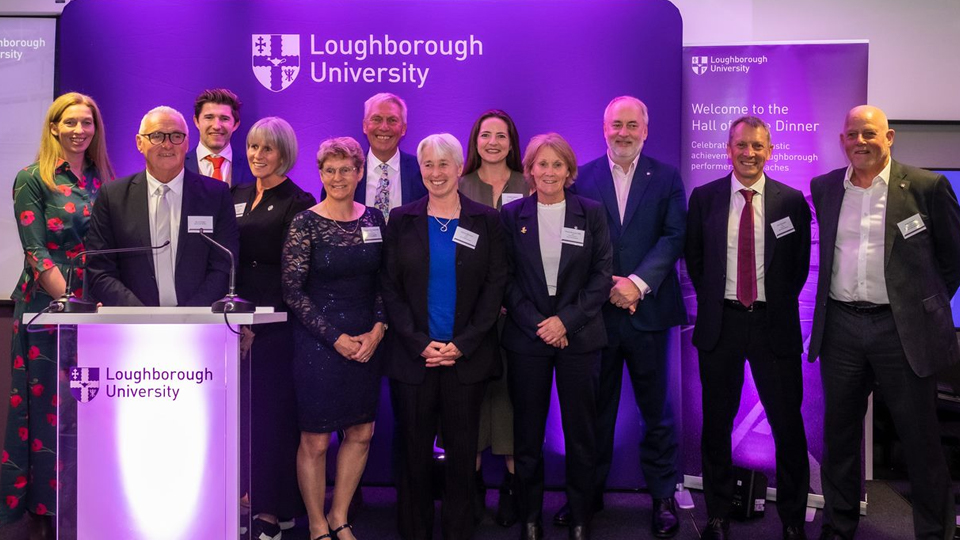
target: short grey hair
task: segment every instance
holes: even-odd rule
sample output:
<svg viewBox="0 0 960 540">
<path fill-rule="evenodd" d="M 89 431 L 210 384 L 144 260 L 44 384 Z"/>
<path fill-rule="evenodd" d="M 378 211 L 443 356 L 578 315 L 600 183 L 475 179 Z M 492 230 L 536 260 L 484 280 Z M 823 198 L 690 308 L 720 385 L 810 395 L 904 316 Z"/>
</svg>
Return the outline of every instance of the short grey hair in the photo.
<svg viewBox="0 0 960 540">
<path fill-rule="evenodd" d="M 406 125 L 408 116 L 406 103 L 403 99 L 396 95 L 391 93 L 378 93 L 366 100 L 364 104 L 364 121 L 368 118 L 372 109 L 379 104 L 386 102 L 394 103 L 400 110 L 401 122 Z"/>
<path fill-rule="evenodd" d="M 644 102 L 635 97 L 627 95 L 619 96 L 612 99 L 604 110 L 603 120 L 605 124 L 610 111 L 615 104 L 624 101 L 629 102 L 640 108 L 645 126 L 649 126 L 649 116 L 648 109 Z"/>
<path fill-rule="evenodd" d="M 149 111 L 142 117 L 138 133 L 143 133 L 146 126 L 147 120 L 151 115 L 158 114 L 166 114 L 174 116 L 178 118 L 184 128 L 184 132 L 187 133 L 188 125 L 185 120 L 185 117 L 177 110 L 171 107 L 165 105 L 161 105 L 154 108 Z"/>
<path fill-rule="evenodd" d="M 317 163 L 318 169 L 322 169 L 324 163 L 327 159 L 334 158 L 349 158 L 358 171 L 363 167 L 365 156 L 359 143 L 354 139 L 350 137 L 338 137 L 326 139 L 320 143 L 317 155 Z"/>
<path fill-rule="evenodd" d="M 461 143 L 452 134 L 446 133 L 440 133 L 427 136 L 419 144 L 417 148 L 417 156 L 418 162 L 422 163 L 423 159 L 423 155 L 426 150 L 432 150 L 438 154 L 452 159 L 458 168 L 462 167 L 464 162 L 463 149 Z"/>
<path fill-rule="evenodd" d="M 298 145 L 295 132 L 290 124 L 280 117 L 265 117 L 254 124 L 250 129 L 246 138 L 246 146 L 256 143 L 266 144 L 275 147 L 280 157 L 280 164 L 275 173 L 280 176 L 284 176 L 291 170 L 295 163 L 298 155 Z"/>
</svg>

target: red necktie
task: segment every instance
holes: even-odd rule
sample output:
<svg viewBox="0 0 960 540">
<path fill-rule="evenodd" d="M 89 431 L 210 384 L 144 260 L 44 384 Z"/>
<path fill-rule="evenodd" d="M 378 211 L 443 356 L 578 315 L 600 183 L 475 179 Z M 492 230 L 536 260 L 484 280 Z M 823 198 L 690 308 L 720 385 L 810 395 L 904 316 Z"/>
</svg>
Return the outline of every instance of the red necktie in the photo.
<svg viewBox="0 0 960 540">
<path fill-rule="evenodd" d="M 210 161 L 213 165 L 213 173 L 212 178 L 222 181 L 224 180 L 221 168 L 222 165 L 225 160 L 225 157 L 209 155 L 205 157 L 205 160 Z"/>
<path fill-rule="evenodd" d="M 754 215 L 752 201 L 755 192 L 751 189 L 743 189 L 738 192 L 745 198 L 745 204 L 741 214 L 738 238 L 737 285 L 737 298 L 740 303 L 748 307 L 752 305 L 757 297 L 757 283 L 755 254 Z"/>
</svg>

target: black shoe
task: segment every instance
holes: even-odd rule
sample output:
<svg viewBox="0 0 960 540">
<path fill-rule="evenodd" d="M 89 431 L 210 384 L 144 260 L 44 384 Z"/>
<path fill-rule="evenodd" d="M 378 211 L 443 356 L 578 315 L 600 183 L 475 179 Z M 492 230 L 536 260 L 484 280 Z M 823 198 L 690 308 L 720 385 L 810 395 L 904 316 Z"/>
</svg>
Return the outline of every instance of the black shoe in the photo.
<svg viewBox="0 0 960 540">
<path fill-rule="evenodd" d="M 730 538 L 729 533 L 729 520 L 722 518 L 710 518 L 706 526 L 701 534 L 701 540 L 726 540 Z"/>
<path fill-rule="evenodd" d="M 497 524 L 503 527 L 510 527 L 518 521 L 517 514 L 517 497 L 516 499 L 517 486 L 516 475 L 507 472 L 499 489 L 499 494 L 498 507 L 496 517 Z"/>
<path fill-rule="evenodd" d="M 569 527 L 569 540 L 589 540 L 590 538 L 589 528 L 584 525 L 577 525 Z"/>
<path fill-rule="evenodd" d="M 667 498 L 654 499 L 651 529 L 655 537 L 660 538 L 670 538 L 676 535 L 679 528 L 679 520 L 677 512 L 675 497 L 671 496 Z"/>
<path fill-rule="evenodd" d="M 475 523 L 478 524 L 483 520 L 486 510 L 485 503 L 486 489 L 482 473 L 482 470 L 476 470 L 476 476 L 475 485 L 476 490 L 473 500 L 473 510 Z"/>
<path fill-rule="evenodd" d="M 542 526 L 540 522 L 534 523 L 524 523 L 521 528 L 520 540 L 543 540 L 544 536 Z"/>
<path fill-rule="evenodd" d="M 277 524 L 273 524 L 258 518 L 252 521 L 250 540 L 280 540 L 282 532 L 280 526 Z"/>
<path fill-rule="evenodd" d="M 790 526 L 785 526 L 783 530 L 783 540 L 808 540 L 803 525 L 792 525 Z"/>
<path fill-rule="evenodd" d="M 570 507 L 568 502 L 565 502 L 563 506 L 556 513 L 553 518 L 554 525 L 559 526 L 569 526 L 572 520 Z M 604 508 L 603 496 L 599 496 L 594 500 L 593 513 L 595 514 L 601 512 Z"/>
<path fill-rule="evenodd" d="M 820 534 L 820 540 L 844 540 L 839 534 L 837 534 L 831 526 L 826 524 L 822 526 L 821 536 Z"/>
</svg>

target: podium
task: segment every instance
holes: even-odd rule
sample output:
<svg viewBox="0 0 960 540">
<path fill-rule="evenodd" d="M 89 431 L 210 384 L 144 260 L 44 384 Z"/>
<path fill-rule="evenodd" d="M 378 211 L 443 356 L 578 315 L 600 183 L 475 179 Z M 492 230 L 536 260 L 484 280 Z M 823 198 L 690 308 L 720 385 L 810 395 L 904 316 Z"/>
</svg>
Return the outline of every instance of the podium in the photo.
<svg viewBox="0 0 960 540">
<path fill-rule="evenodd" d="M 102 308 L 95 314 L 39 314 L 31 328 L 57 332 L 59 349 L 58 420 L 57 526 L 59 539 L 238 539 L 241 533 L 241 501 L 249 483 L 241 481 L 241 451 L 248 435 L 241 432 L 241 380 L 239 350 L 238 326 L 286 321 L 286 315 L 265 307 L 248 314 L 217 315 L 207 308 Z M 33 316 L 26 314 L 23 324 Z"/>
</svg>

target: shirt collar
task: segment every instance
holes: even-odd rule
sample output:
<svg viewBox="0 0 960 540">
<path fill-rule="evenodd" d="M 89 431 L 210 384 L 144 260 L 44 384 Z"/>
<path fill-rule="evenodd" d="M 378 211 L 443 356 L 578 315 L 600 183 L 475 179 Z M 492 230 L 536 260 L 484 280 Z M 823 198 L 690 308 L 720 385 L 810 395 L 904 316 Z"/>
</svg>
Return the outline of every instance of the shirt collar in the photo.
<svg viewBox="0 0 960 540">
<path fill-rule="evenodd" d="M 398 172 L 400 165 L 400 153 L 398 148 L 394 155 L 390 159 L 385 162 L 391 171 Z M 368 150 L 367 156 L 368 170 L 373 170 L 379 167 L 383 163 L 372 152 L 372 150 Z"/>
<path fill-rule="evenodd" d="M 633 160 L 628 170 L 624 172 L 626 176 L 631 177 L 635 171 L 637 166 L 640 155 L 640 152 Z M 620 167 L 615 162 L 610 155 L 609 150 L 607 153 L 608 162 L 612 174 L 615 168 Z"/>
<path fill-rule="evenodd" d="M 871 187 L 877 184 L 877 179 L 885 185 L 889 185 L 889 181 L 892 163 L 892 158 L 888 158 L 888 161 L 886 165 L 881 171 L 873 180 L 871 184 Z M 844 178 L 843 184 L 845 189 L 855 187 L 851 180 L 853 173 L 853 169 L 852 165 L 848 165 Z"/>
<path fill-rule="evenodd" d="M 209 155 L 217 155 L 226 159 L 226 161 L 232 164 L 232 146 L 229 144 L 218 153 L 214 153 L 201 143 L 198 143 L 197 150 L 198 162 L 204 160 Z"/>
<path fill-rule="evenodd" d="M 180 173 L 169 182 L 166 184 L 172 192 L 179 196 L 182 195 L 185 171 L 181 169 Z M 158 180 L 147 170 L 146 175 L 148 186 L 148 193 L 152 196 L 163 183 Z"/>
<path fill-rule="evenodd" d="M 765 174 L 762 174 L 760 178 L 752 185 L 748 188 L 743 185 L 739 180 L 734 171 L 731 175 L 731 196 L 736 195 L 741 189 L 751 189 L 756 192 L 756 195 L 763 196 L 765 185 Z"/>
</svg>

